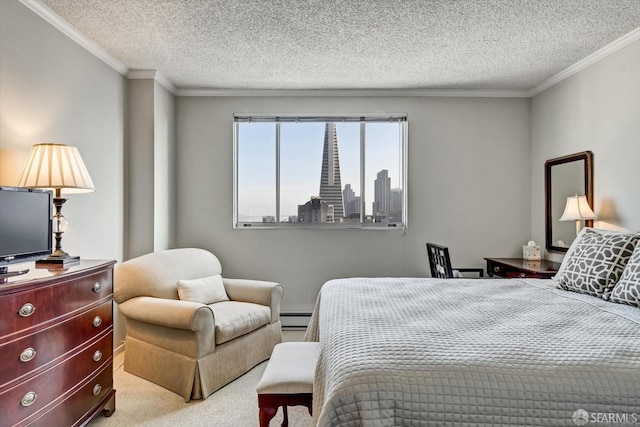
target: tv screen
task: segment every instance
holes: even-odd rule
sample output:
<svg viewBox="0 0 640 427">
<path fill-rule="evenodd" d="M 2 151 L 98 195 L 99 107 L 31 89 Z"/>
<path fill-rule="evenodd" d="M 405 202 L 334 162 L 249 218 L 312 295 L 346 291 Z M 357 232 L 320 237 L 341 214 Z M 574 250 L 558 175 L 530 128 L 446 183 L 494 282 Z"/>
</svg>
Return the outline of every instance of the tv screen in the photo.
<svg viewBox="0 0 640 427">
<path fill-rule="evenodd" d="M 51 254 L 52 244 L 52 196 L 49 191 L 35 190 L 13 187 L 0 187 L 0 272 L 6 269 L 5 265 L 42 258 Z"/>
</svg>

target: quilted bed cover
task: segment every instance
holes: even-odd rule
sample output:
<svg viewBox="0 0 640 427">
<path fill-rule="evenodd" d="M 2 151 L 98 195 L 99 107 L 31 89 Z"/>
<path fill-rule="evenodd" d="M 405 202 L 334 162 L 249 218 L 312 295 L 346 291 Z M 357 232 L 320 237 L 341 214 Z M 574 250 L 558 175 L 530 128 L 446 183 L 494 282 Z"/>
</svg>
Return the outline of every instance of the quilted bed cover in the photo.
<svg viewBox="0 0 640 427">
<path fill-rule="evenodd" d="M 328 281 L 321 289 L 305 338 L 311 341 L 320 341 L 322 350 L 316 371 L 313 405 L 314 426 L 518 426 L 617 425 L 640 422 L 640 309 L 557 289 L 555 281 L 535 279 L 490 279 L 355 278 Z"/>
</svg>

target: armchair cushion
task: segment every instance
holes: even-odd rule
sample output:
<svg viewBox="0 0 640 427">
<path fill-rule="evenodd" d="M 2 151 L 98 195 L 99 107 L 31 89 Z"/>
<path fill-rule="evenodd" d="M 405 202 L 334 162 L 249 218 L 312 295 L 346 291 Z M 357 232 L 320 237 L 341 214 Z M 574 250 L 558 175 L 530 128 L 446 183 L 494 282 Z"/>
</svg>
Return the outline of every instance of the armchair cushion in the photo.
<svg viewBox="0 0 640 427">
<path fill-rule="evenodd" d="M 189 280 L 179 280 L 177 283 L 179 299 L 183 301 L 187 301 L 196 302 L 204 304 L 211 304 L 224 301 L 229 301 L 222 279 L 220 275 L 215 275 L 202 278 Z"/>
<path fill-rule="evenodd" d="M 230 301 L 226 301 L 208 305 L 214 314 L 215 332 L 215 343 L 218 345 L 234 339 L 253 331 L 264 325 L 269 324 L 271 319 L 271 312 L 270 307 L 253 303 Z"/>
</svg>

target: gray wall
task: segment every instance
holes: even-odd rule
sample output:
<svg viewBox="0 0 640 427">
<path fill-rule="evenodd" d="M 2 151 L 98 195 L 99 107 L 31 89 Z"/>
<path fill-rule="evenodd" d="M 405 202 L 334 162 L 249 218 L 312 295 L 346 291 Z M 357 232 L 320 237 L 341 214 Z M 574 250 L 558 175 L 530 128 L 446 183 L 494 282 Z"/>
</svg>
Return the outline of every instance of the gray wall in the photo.
<svg viewBox="0 0 640 427">
<path fill-rule="evenodd" d="M 17 1 L 0 1 L 0 185 L 16 185 L 33 144 L 45 142 L 58 142 L 78 147 L 96 188 L 94 193 L 70 195 L 62 211 L 71 224 L 63 239 L 63 248 L 68 252 L 86 259 L 122 259 L 124 233 L 123 228 L 123 165 L 124 115 L 126 99 L 126 78 L 78 45 Z M 120 332 L 115 339 L 117 345 L 124 335 Z M 119 331 L 123 326 L 115 324 Z"/>
<path fill-rule="evenodd" d="M 640 175 L 640 40 L 630 45 L 534 97 L 532 101 L 532 156 L 531 160 L 532 178 L 531 207 L 532 233 L 539 242 L 544 242 L 544 162 L 548 159 L 586 150 L 592 151 L 594 156 L 594 211 L 600 217 L 595 226 L 601 228 L 640 230 L 640 198 L 638 192 Z M 549 258 L 562 259 L 559 255 L 549 254 Z"/>
<path fill-rule="evenodd" d="M 179 97 L 177 101 L 177 245 L 207 247 L 220 257 L 225 275 L 229 277 L 257 278 L 281 282 L 285 289 L 283 312 L 311 312 L 321 284 L 330 278 L 357 276 L 428 276 L 425 242 L 431 241 L 449 245 L 457 266 L 484 266 L 484 256 L 516 256 L 521 254 L 521 245 L 530 239 L 530 180 L 529 99 L 507 99 L 412 97 L 315 98 Z M 407 112 L 409 122 L 409 178 L 408 183 L 409 225 L 405 235 L 399 230 L 232 230 L 233 176 L 232 113 L 260 113 L 323 114 L 328 112 L 342 114 Z"/>
<path fill-rule="evenodd" d="M 63 247 L 69 252 L 85 258 L 121 259 L 123 243 L 123 161 L 124 107 L 126 95 L 126 79 L 19 3 L 2 1 L 0 5 L 0 49 L 2 53 L 0 64 L 0 185 L 16 185 L 33 144 L 45 142 L 56 142 L 78 147 L 96 188 L 94 193 L 70 195 L 63 211 L 70 224 L 69 230 L 64 234 Z"/>
<path fill-rule="evenodd" d="M 175 244 L 175 157 L 176 153 L 175 134 L 175 96 L 158 83 L 154 81 L 154 150 L 153 154 L 154 176 L 154 200 L 153 213 L 154 235 L 153 250 L 160 250 L 172 248 Z"/>
<path fill-rule="evenodd" d="M 151 79 L 128 80 L 128 129 L 126 143 L 126 180 L 125 184 L 126 198 L 125 222 L 126 232 L 124 259 L 129 259 L 153 251 L 154 245 L 154 119 L 154 92 L 155 82 Z"/>
<path fill-rule="evenodd" d="M 128 129 L 125 147 L 127 155 L 125 159 L 126 182 L 125 187 L 126 197 L 125 222 L 125 260 L 147 253 L 170 248 L 174 246 L 175 199 L 175 96 L 152 78 L 128 80 Z"/>
</svg>

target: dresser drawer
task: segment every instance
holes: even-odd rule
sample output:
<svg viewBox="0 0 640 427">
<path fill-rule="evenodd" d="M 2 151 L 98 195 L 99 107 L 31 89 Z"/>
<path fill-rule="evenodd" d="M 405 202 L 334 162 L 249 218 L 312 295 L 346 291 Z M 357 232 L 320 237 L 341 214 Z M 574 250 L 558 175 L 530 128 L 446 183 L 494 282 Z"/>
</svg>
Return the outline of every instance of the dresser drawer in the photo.
<svg viewBox="0 0 640 427">
<path fill-rule="evenodd" d="M 525 273 L 525 272 L 514 269 L 512 269 L 506 266 L 495 264 L 491 266 L 490 273 L 497 276 L 508 278 L 523 278 L 528 276 Z"/>
<path fill-rule="evenodd" d="M 487 262 L 487 271 L 490 277 L 495 276 L 507 278 L 533 278 L 548 279 L 553 277 L 561 264 L 546 260 L 528 260 L 517 258 L 484 258 Z"/>
<path fill-rule="evenodd" d="M 43 323 L 58 320 L 61 316 L 70 315 L 74 312 L 112 295 L 112 269 L 105 271 L 80 277 L 36 289 L 3 296 L 0 300 L 0 305 L 3 311 L 3 320 L 0 324 L 0 343 L 8 341 L 11 335 L 19 334 L 30 328 L 33 328 Z"/>
<path fill-rule="evenodd" d="M 0 346 L 0 389 L 4 388 L 9 382 L 20 382 L 24 376 L 36 370 L 41 370 L 45 369 L 59 358 L 100 334 L 111 333 L 112 327 L 112 302 L 108 301 L 92 309 L 67 320 L 45 329 L 1 345 Z M 110 349 L 101 356 L 105 358 L 112 354 Z"/>
<path fill-rule="evenodd" d="M 112 334 L 107 334 L 97 341 L 92 343 L 70 358 L 60 363 L 22 383 L 12 387 L 0 393 L 0 402 L 2 402 L 2 416 L 0 420 L 0 427 L 26 423 L 40 416 L 67 398 L 77 384 L 82 384 L 89 375 L 109 367 L 107 376 L 101 385 L 102 389 L 107 390 L 112 389 L 112 356 L 104 356 L 99 360 L 94 362 L 93 358 L 97 351 L 110 355 L 112 350 Z"/>
<path fill-rule="evenodd" d="M 112 384 L 112 373 L 113 369 L 111 363 L 96 375 L 92 377 L 67 399 L 59 404 L 39 418 L 28 425 L 45 427 L 64 426 L 71 426 L 79 420 L 83 420 L 89 417 L 95 409 L 102 409 L 95 407 L 114 394 Z"/>
</svg>

